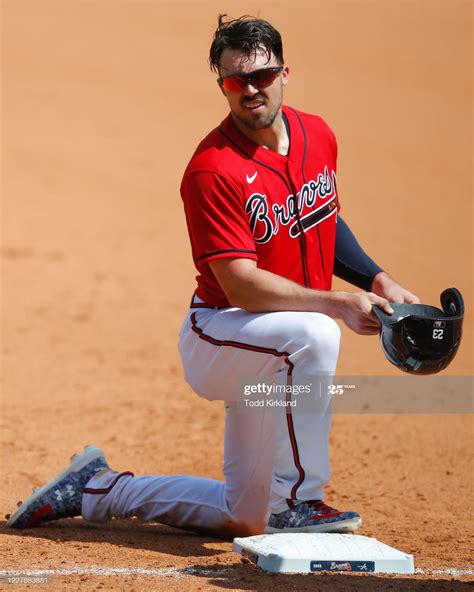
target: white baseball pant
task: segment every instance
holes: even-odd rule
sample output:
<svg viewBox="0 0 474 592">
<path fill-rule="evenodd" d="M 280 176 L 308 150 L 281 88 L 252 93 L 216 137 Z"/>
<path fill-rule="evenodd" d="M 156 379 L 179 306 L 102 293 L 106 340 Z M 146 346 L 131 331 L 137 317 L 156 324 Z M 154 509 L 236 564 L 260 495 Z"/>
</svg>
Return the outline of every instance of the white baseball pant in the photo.
<svg viewBox="0 0 474 592">
<path fill-rule="evenodd" d="M 223 536 L 262 534 L 270 512 L 278 513 L 288 509 L 288 500 L 306 500 L 323 499 L 323 489 L 329 478 L 328 436 L 331 422 L 331 400 L 328 394 L 314 389 L 310 396 L 310 408 L 269 407 L 245 408 L 242 393 L 242 384 L 248 376 L 274 384 L 297 384 L 308 381 L 309 376 L 334 376 L 339 351 L 340 331 L 335 321 L 326 315 L 312 312 L 290 312 L 250 313 L 238 308 L 215 309 L 203 307 L 195 297 L 180 331 L 179 347 L 186 379 L 196 393 L 209 400 L 223 400 L 225 404 L 224 482 L 185 475 L 134 477 L 131 473 L 104 472 L 92 478 L 83 497 L 82 516 L 90 521 L 105 521 L 114 517 L 137 517 L 145 521 L 155 521 L 181 528 L 209 532 Z"/>
</svg>

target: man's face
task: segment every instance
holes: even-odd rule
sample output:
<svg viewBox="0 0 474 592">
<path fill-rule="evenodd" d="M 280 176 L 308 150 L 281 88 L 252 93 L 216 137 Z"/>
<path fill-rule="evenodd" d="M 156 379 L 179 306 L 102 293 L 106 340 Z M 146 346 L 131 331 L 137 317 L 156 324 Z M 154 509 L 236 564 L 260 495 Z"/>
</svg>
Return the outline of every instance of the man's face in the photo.
<svg viewBox="0 0 474 592">
<path fill-rule="evenodd" d="M 233 116 L 248 128 L 255 130 L 266 128 L 272 125 L 282 105 L 283 93 L 283 86 L 287 85 L 289 73 L 288 67 L 285 66 L 279 76 L 268 86 L 261 88 L 254 87 L 249 81 L 241 91 L 230 90 L 220 87 L 226 97 Z M 258 50 L 256 55 L 248 55 L 240 51 L 227 48 L 223 51 L 220 61 L 219 71 L 221 78 L 233 74 L 248 74 L 261 69 L 281 66 L 272 53 L 270 61 L 263 50 Z"/>
</svg>

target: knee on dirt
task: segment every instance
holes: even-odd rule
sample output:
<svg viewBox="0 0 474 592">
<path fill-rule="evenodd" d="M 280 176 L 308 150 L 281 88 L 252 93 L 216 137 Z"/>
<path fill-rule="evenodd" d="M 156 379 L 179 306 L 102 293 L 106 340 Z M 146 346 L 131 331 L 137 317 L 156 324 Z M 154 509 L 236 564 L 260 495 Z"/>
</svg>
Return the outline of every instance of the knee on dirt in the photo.
<svg viewBox="0 0 474 592">
<path fill-rule="evenodd" d="M 222 525 L 222 526 L 219 530 L 219 535 L 226 538 L 243 537 L 251 536 L 261 534 L 263 534 L 266 523 L 265 521 L 256 521 L 232 519 Z"/>
</svg>

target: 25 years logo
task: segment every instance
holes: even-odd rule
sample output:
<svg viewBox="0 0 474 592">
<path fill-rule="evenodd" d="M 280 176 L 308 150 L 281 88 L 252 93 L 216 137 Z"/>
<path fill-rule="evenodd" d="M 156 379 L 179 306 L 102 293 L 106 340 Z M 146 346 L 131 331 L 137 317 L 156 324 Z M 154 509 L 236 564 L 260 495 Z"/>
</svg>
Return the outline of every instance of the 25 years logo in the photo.
<svg viewBox="0 0 474 592">
<path fill-rule="evenodd" d="M 355 389 L 356 387 L 355 385 L 351 384 L 332 384 L 328 385 L 328 394 L 333 395 L 343 395 L 345 390 Z"/>
</svg>

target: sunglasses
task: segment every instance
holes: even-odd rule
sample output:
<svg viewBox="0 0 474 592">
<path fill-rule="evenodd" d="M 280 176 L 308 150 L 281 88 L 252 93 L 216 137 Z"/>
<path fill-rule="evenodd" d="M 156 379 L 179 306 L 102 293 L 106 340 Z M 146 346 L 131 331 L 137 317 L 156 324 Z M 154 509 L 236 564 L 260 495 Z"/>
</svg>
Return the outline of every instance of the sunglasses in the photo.
<svg viewBox="0 0 474 592">
<path fill-rule="evenodd" d="M 266 87 L 273 83 L 276 78 L 280 75 L 284 68 L 284 66 L 277 67 L 271 67 L 257 70 L 248 74 L 235 74 L 217 78 L 218 84 L 227 91 L 236 92 L 240 92 L 249 84 L 257 89 L 261 89 Z"/>
</svg>

